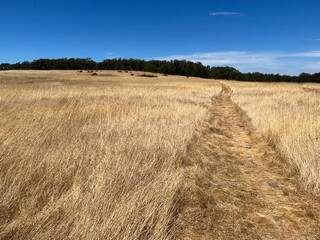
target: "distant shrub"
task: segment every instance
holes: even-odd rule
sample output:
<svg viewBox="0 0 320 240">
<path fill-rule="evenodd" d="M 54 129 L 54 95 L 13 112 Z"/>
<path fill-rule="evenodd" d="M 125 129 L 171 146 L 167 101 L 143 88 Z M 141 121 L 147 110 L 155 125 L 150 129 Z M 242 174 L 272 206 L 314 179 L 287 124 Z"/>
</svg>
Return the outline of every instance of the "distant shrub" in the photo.
<svg viewBox="0 0 320 240">
<path fill-rule="evenodd" d="M 98 74 L 97 73 L 93 73 L 90 75 L 94 76 L 98 76 Z"/>
<path fill-rule="evenodd" d="M 120 73 L 122 73 L 122 71 L 120 70 L 117 71 Z"/>
<path fill-rule="evenodd" d="M 157 75 L 147 74 L 141 74 L 143 75 L 139 75 L 139 77 L 145 77 L 152 78 L 159 77 Z"/>
<path fill-rule="evenodd" d="M 131 72 L 131 76 L 134 76 L 133 72 L 132 74 Z"/>
<path fill-rule="evenodd" d="M 84 71 L 80 70 L 78 72 L 82 73 Z"/>
</svg>

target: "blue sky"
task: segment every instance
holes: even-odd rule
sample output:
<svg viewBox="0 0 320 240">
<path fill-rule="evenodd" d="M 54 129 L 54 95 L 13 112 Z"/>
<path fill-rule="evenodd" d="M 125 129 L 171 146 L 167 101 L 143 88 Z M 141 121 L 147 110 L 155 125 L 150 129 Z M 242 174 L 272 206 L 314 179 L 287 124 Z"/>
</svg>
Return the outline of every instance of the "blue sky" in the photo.
<svg viewBox="0 0 320 240">
<path fill-rule="evenodd" d="M 0 38 L 0 62 L 14 62 L 44 58 L 79 57 L 90 57 L 97 61 L 113 57 L 151 59 L 184 59 L 201 62 L 206 65 L 217 66 L 232 66 L 244 72 L 258 71 L 268 73 L 277 73 L 295 75 L 301 72 L 320 72 L 320 0 L 183 0 L 178 1 L 164 0 L 56 0 L 49 1 L 41 0 L 0 0 L 0 19 L 1 23 Z"/>
</svg>

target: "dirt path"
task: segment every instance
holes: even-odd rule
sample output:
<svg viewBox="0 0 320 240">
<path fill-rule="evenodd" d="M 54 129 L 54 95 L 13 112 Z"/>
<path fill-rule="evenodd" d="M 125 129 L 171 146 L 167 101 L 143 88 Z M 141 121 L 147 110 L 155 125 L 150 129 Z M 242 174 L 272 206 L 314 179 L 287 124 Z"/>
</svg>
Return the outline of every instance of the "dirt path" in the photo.
<svg viewBox="0 0 320 240">
<path fill-rule="evenodd" d="M 199 130 L 188 150 L 188 155 L 185 165 L 186 177 L 181 192 L 181 200 L 174 230 L 178 239 L 320 239 L 320 200 L 313 197 L 303 190 L 299 183 L 289 169 L 276 153 L 255 131 L 250 120 L 242 109 L 231 100 L 232 91 L 228 86 L 223 86 L 221 93 L 213 98 L 208 121 Z"/>
</svg>

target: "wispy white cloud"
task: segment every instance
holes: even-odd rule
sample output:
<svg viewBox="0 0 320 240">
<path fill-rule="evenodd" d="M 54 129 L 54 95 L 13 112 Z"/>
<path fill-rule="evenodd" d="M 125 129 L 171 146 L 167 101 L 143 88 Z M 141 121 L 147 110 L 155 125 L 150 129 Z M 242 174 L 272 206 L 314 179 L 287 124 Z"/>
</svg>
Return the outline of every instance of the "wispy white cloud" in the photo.
<svg viewBox="0 0 320 240">
<path fill-rule="evenodd" d="M 161 60 L 171 60 L 175 59 L 180 60 L 187 60 L 195 62 L 200 62 L 205 65 L 216 66 L 232 66 L 243 72 L 255 72 L 257 71 L 267 73 L 275 73 L 295 75 L 304 72 L 320 72 L 320 67 L 319 63 L 320 59 L 320 51 L 312 51 L 291 53 L 285 52 L 265 52 L 243 51 L 225 51 L 223 52 L 216 52 L 198 53 L 182 55 L 176 55 L 157 58 Z"/>
<path fill-rule="evenodd" d="M 285 55 L 284 53 L 284 56 L 289 57 L 297 57 L 312 58 L 319 58 L 320 56 L 320 51 L 309 51 L 307 52 L 294 53 Z"/>
<path fill-rule="evenodd" d="M 209 14 L 209 15 L 214 16 L 242 16 L 243 14 L 239 12 L 212 12 L 210 13 Z"/>
<path fill-rule="evenodd" d="M 103 54 L 106 55 L 103 57 L 110 59 L 114 58 L 118 58 L 119 56 L 113 52 L 107 51 Z"/>
</svg>

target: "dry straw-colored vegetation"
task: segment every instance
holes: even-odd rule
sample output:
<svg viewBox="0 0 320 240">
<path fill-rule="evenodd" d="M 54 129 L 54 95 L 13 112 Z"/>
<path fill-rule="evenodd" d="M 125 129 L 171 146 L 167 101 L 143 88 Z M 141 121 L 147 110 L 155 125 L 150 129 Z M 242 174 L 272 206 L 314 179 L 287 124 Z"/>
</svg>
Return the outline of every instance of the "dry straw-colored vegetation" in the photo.
<svg viewBox="0 0 320 240">
<path fill-rule="evenodd" d="M 181 162 L 186 150 L 187 143 L 192 137 L 196 125 L 205 118 L 207 109 L 210 104 L 210 97 L 218 91 L 220 87 L 217 83 L 192 78 L 159 76 L 158 78 L 131 77 L 130 73 L 108 72 L 99 72 L 98 76 L 72 71 L 49 72 L 29 71 L 0 72 L 0 239 L 165 239 L 170 238 L 173 215 L 175 211 L 176 197 L 181 179 Z"/>
<path fill-rule="evenodd" d="M 270 144 L 273 145 L 284 158 L 291 163 L 292 170 L 298 173 L 307 189 L 316 193 L 320 193 L 320 85 L 316 84 L 262 83 L 251 83 L 229 82 L 229 85 L 233 87 L 234 93 L 233 98 L 247 113 L 252 120 L 257 129 L 268 139 Z"/>
<path fill-rule="evenodd" d="M 90 73 L 71 71 L 9 71 L 0 73 L 0 239 L 173 239 L 180 206 L 183 187 L 192 174 L 196 184 L 199 173 L 188 172 L 187 178 L 184 163 L 189 148 L 197 128 L 209 117 L 208 112 L 211 97 L 219 92 L 221 87 L 218 81 L 158 75 L 153 78 L 141 77 L 142 73 L 110 71 L 99 72 L 94 77 Z M 234 91 L 233 99 L 246 111 L 256 127 L 295 169 L 309 190 L 320 192 L 319 138 L 320 132 L 320 86 L 309 84 L 273 84 L 226 82 Z"/>
</svg>

